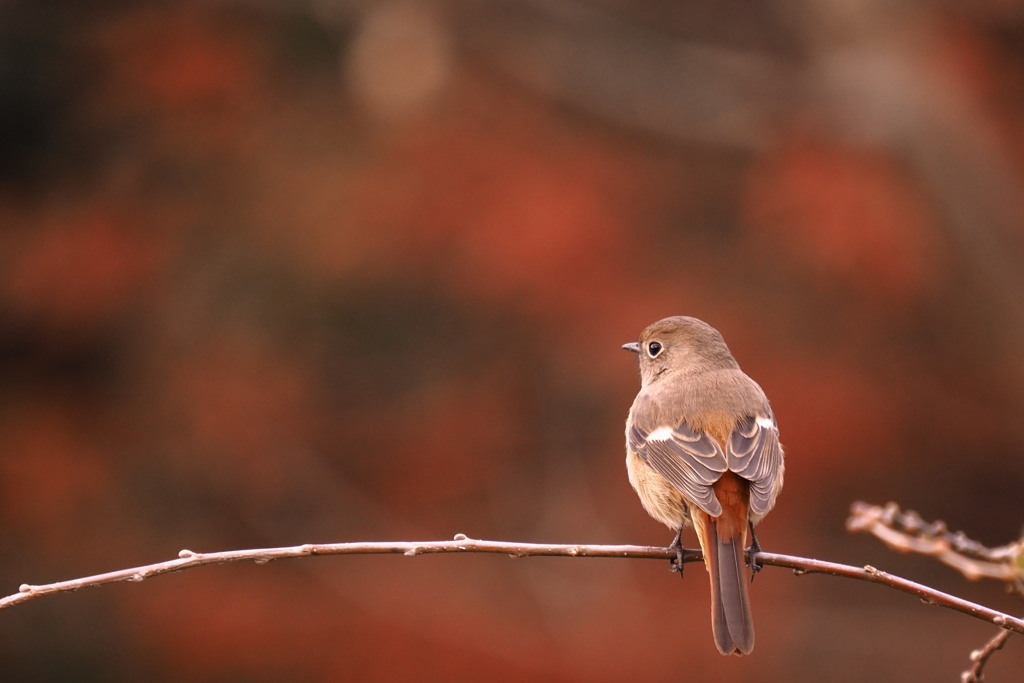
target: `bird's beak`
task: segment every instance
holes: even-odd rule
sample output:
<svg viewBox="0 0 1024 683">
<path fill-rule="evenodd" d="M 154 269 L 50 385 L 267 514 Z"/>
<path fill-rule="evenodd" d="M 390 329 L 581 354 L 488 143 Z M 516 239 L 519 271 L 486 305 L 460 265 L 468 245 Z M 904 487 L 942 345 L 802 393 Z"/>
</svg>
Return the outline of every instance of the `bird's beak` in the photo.
<svg viewBox="0 0 1024 683">
<path fill-rule="evenodd" d="M 630 342 L 630 343 L 623 344 L 621 348 L 625 350 L 630 351 L 634 353 L 640 353 L 640 346 L 638 342 Z"/>
</svg>

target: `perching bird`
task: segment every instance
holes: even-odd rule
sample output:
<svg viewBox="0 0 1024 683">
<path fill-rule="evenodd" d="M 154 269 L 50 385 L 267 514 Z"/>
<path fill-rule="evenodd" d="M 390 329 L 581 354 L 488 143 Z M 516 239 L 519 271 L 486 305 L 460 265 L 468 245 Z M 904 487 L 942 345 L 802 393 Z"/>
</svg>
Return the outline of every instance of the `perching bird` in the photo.
<svg viewBox="0 0 1024 683">
<path fill-rule="evenodd" d="M 622 346 L 638 354 L 642 387 L 630 409 L 626 424 L 626 462 L 630 482 L 648 514 L 677 532 L 672 545 L 679 553 L 673 567 L 682 571 L 682 526 L 693 523 L 710 577 L 713 632 L 717 648 L 724 654 L 750 654 L 754 637 L 744 562 L 748 533 L 772 508 L 783 484 L 784 464 L 775 416 L 761 387 L 741 371 L 719 332 L 696 318 L 675 315 L 654 323 L 641 332 L 639 340 Z"/>
</svg>

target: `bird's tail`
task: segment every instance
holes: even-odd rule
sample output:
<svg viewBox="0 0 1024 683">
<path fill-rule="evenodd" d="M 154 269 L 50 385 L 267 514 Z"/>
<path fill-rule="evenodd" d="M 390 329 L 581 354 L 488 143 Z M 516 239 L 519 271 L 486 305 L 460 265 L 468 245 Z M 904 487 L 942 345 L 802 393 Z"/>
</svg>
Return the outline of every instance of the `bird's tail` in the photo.
<svg viewBox="0 0 1024 683">
<path fill-rule="evenodd" d="M 750 654 L 754 644 L 754 631 L 744 567 L 744 534 L 732 534 L 728 538 L 718 519 L 708 518 L 704 535 L 707 542 L 703 543 L 707 570 L 710 576 L 713 632 L 716 645 L 721 654 Z"/>
</svg>

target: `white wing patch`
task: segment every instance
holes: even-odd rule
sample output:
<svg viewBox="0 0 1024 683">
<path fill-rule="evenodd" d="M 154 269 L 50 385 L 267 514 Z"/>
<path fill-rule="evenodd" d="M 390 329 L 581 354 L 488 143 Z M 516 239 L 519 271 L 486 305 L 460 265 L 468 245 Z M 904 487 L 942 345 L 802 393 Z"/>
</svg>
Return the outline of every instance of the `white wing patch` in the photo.
<svg viewBox="0 0 1024 683">
<path fill-rule="evenodd" d="M 766 429 L 776 429 L 774 421 L 769 417 L 760 416 L 756 418 L 756 424 L 760 427 Z"/>
<path fill-rule="evenodd" d="M 667 441 L 673 438 L 674 430 L 672 427 L 664 426 L 656 429 L 649 433 L 646 438 L 647 441 Z"/>
</svg>

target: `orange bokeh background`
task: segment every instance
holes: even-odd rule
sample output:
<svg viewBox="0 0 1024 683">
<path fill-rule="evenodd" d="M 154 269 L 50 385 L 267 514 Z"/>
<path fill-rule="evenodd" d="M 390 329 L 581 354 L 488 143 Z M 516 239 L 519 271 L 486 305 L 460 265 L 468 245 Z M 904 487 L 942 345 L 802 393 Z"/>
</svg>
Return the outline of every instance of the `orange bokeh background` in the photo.
<svg viewBox="0 0 1024 683">
<path fill-rule="evenodd" d="M 37 3 L 21 0 L 0 5 L 0 574 L 4 590 L 169 559 L 178 552 L 363 540 L 438 540 L 453 536 L 541 542 L 667 544 L 671 534 L 645 515 L 625 478 L 622 424 L 638 384 L 634 358 L 618 348 L 663 315 L 693 314 L 720 328 L 743 367 L 771 396 L 787 451 L 786 489 L 758 534 L 767 550 L 886 569 L 1016 614 L 1022 604 L 994 582 L 972 583 L 926 558 L 899 555 L 843 528 L 852 501 L 898 502 L 993 546 L 1019 537 L 1022 516 L 1024 364 L 1024 4 L 841 4 L 646 2 L 313 2 Z M 681 582 L 662 562 L 450 555 L 306 558 L 263 566 L 230 565 L 36 600 L 0 613 L 0 668 L 10 680 L 290 680 L 786 681 L 955 680 L 995 628 L 880 587 L 766 568 L 751 588 L 758 643 L 751 658 L 721 658 L 712 645 L 704 570 L 694 564 Z M 991 680 L 1009 680 L 1024 668 L 1024 646 L 1013 637 L 988 667 Z"/>
</svg>

